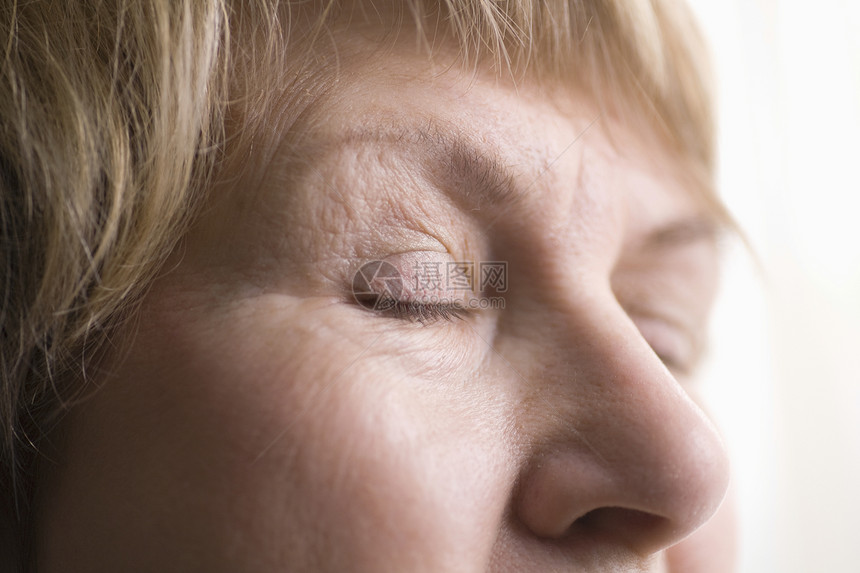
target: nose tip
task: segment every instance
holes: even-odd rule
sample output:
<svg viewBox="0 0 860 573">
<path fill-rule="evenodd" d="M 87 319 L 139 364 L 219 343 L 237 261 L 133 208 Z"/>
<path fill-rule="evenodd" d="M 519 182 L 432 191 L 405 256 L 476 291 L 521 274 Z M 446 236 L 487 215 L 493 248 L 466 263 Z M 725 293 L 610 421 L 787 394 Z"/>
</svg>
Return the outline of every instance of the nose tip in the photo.
<svg viewBox="0 0 860 573">
<path fill-rule="evenodd" d="M 717 510 L 728 488 L 729 466 L 725 447 L 716 430 L 704 414 L 680 389 L 646 397 L 631 395 L 625 405 L 614 399 L 594 417 L 604 420 L 587 432 L 570 430 L 567 444 L 556 444 L 535 454 L 521 476 L 517 510 L 520 519 L 533 534 L 544 539 L 609 542 L 619 544 L 644 557 L 677 543 L 704 524 Z"/>
</svg>

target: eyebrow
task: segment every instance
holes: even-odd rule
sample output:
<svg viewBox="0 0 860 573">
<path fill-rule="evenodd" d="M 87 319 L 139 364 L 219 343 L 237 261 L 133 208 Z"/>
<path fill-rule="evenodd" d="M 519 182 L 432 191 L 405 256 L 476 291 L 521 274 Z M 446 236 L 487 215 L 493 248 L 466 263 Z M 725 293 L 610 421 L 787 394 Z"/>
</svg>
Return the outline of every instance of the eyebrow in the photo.
<svg viewBox="0 0 860 573">
<path fill-rule="evenodd" d="M 431 119 L 424 128 L 408 125 L 368 128 L 364 127 L 347 129 L 337 143 L 344 144 L 375 142 L 398 146 L 409 145 L 421 148 L 430 154 L 430 160 L 422 163 L 428 167 L 431 178 L 455 200 L 474 210 L 480 210 L 489 203 L 508 207 L 522 198 L 526 191 L 516 185 L 516 173 L 503 158 L 499 150 L 492 147 L 483 147 L 472 141 L 470 137 L 454 128 L 443 129 Z M 704 242 L 716 242 L 724 230 L 717 217 L 705 211 L 675 220 L 648 231 L 643 238 L 637 241 L 636 250 L 660 252 Z M 583 165 L 577 178 L 577 186 L 581 186 L 587 165 Z M 538 178 L 546 173 L 542 170 Z"/>
<path fill-rule="evenodd" d="M 341 144 L 375 142 L 399 146 L 408 145 L 419 148 L 430 154 L 429 161 L 422 161 L 431 180 L 445 190 L 454 200 L 465 204 L 468 208 L 480 210 L 487 204 L 507 205 L 517 202 L 523 192 L 515 185 L 516 175 L 497 149 L 482 147 L 472 142 L 468 136 L 455 130 L 445 130 L 432 123 L 423 128 L 400 126 L 389 128 L 363 128 L 348 130 L 340 140 Z"/>
<path fill-rule="evenodd" d="M 724 230 L 715 217 L 700 213 L 669 222 L 648 232 L 641 241 L 639 249 L 647 251 L 657 251 L 668 250 L 701 242 L 715 243 L 719 238 Z"/>
</svg>

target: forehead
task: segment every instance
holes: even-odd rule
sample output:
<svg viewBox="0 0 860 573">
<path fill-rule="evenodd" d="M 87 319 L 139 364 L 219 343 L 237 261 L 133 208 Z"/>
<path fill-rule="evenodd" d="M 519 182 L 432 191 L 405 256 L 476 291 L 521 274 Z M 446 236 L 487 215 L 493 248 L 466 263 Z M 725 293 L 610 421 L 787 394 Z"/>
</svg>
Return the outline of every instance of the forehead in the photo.
<svg viewBox="0 0 860 573">
<path fill-rule="evenodd" d="M 294 85 L 286 91 L 274 118 L 291 117 L 290 108 L 302 110 L 287 126 L 273 121 L 264 125 L 276 159 L 269 166 L 283 163 L 293 167 L 296 154 L 315 161 L 341 153 L 361 150 L 363 159 L 346 165 L 340 155 L 340 168 L 348 167 L 357 175 L 372 168 L 368 157 L 386 157 L 384 163 L 426 178 L 472 210 L 507 209 L 514 205 L 523 212 L 579 213 L 581 222 L 603 218 L 603 225 L 626 223 L 625 242 L 641 244 L 658 230 L 665 236 L 667 226 L 706 230 L 716 227 L 716 218 L 682 162 L 668 151 L 654 134 L 631 130 L 605 114 L 590 98 L 577 89 L 536 83 L 504 81 L 492 72 L 465 70 L 440 57 L 432 60 L 407 49 L 379 53 L 376 47 L 352 38 L 346 43 L 354 47 L 326 77 L 316 74 L 308 85 Z M 570 223 L 565 217 L 557 217 L 558 226 Z"/>
<path fill-rule="evenodd" d="M 314 93 L 335 73 L 341 81 L 347 71 L 391 64 L 391 55 L 414 54 L 435 59 L 446 69 L 482 70 L 496 77 L 561 84 L 590 94 L 603 114 L 616 116 L 635 131 L 659 132 L 661 139 L 694 167 L 701 183 L 710 187 L 713 164 L 710 96 L 707 91 L 707 63 L 693 23 L 683 5 L 663 7 L 660 2 L 604 9 L 601 2 L 541 3 L 532 10 L 519 1 L 489 8 L 480 0 L 452 4 L 421 0 L 406 0 L 395 2 L 352 2 L 334 8 L 323 2 L 290 3 L 276 20 L 249 7 L 242 10 L 252 13 L 235 35 L 237 63 L 232 72 L 248 75 L 235 84 L 257 93 L 237 95 L 254 105 L 250 114 L 262 120 L 259 103 L 270 101 L 274 92 L 299 101 L 306 89 Z M 275 21 L 269 26 L 252 26 L 267 21 Z M 278 22 L 290 22 L 285 29 Z"/>
</svg>

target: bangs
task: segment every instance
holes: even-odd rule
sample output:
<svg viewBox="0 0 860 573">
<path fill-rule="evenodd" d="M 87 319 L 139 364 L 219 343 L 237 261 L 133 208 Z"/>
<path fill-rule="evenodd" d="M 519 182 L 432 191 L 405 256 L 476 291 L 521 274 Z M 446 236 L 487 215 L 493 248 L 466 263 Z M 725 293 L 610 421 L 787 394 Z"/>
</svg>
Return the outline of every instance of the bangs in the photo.
<svg viewBox="0 0 860 573">
<path fill-rule="evenodd" d="M 347 54 L 333 39 L 334 31 L 369 30 L 383 52 L 395 42 L 414 41 L 417 49 L 432 57 L 438 50 L 449 54 L 453 46 L 463 69 L 489 68 L 497 77 L 557 85 L 574 89 L 591 98 L 602 115 L 639 134 L 654 134 L 686 167 L 691 187 L 719 222 L 734 226 L 714 190 L 715 153 L 714 119 L 709 62 L 702 37 L 686 4 L 675 0 L 336 0 L 280 4 L 265 0 L 234 6 L 233 37 L 242 41 L 231 46 L 234 69 L 242 69 L 241 85 L 233 93 L 242 93 L 237 119 L 243 124 L 268 124 L 268 104 L 291 90 L 298 94 L 316 82 L 326 83 L 320 70 L 330 64 L 338 67 Z M 334 62 L 321 62 L 324 53 L 334 54 Z"/>
<path fill-rule="evenodd" d="M 427 22 L 436 22 L 457 41 L 464 66 L 486 61 L 501 74 L 509 73 L 515 78 L 528 78 L 576 86 L 591 96 L 606 115 L 617 117 L 625 126 L 646 120 L 676 150 L 710 174 L 714 163 L 714 125 L 709 64 L 704 44 L 691 14 L 684 3 L 669 0 L 510 0 L 501 2 L 490 0 L 412 0 L 401 4 L 408 8 L 425 42 L 439 31 L 427 26 Z"/>
<path fill-rule="evenodd" d="M 238 46 L 238 52 L 246 52 L 243 61 L 256 69 L 264 60 L 282 70 L 295 66 L 295 44 L 314 45 L 326 42 L 332 30 L 360 26 L 382 30 L 388 39 L 403 40 L 406 29 L 415 34 L 416 45 L 430 55 L 443 41 L 448 48 L 453 41 L 463 67 L 489 66 L 497 75 L 574 86 L 592 97 L 603 113 L 633 127 L 645 120 L 670 146 L 710 177 L 714 167 L 714 124 L 709 63 L 703 40 L 685 3 L 674 0 L 375 0 L 358 1 L 328 0 L 321 2 L 291 2 L 285 6 L 241 5 L 239 19 L 250 24 L 252 37 L 263 41 L 262 50 Z M 235 36 L 248 39 L 247 27 Z"/>
</svg>

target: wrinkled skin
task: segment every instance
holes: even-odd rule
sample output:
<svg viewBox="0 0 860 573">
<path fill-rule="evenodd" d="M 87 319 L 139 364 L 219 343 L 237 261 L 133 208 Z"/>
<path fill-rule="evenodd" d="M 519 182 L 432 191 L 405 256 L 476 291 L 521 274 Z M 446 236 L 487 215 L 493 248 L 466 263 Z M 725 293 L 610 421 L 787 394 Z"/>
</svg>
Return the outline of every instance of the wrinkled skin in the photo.
<svg viewBox="0 0 860 573">
<path fill-rule="evenodd" d="M 721 438 L 695 399 L 691 381 L 715 288 L 717 255 L 709 218 L 685 186 L 678 161 L 648 135 L 628 132 L 576 93 L 478 77 L 404 53 L 363 68 L 360 60 L 346 65 L 334 90 L 311 110 L 302 142 L 274 146 L 270 159 L 224 173 L 210 204 L 145 298 L 138 319 L 128 322 L 99 374 L 100 390 L 72 410 L 56 430 L 56 457 L 42 471 L 36 546 L 43 571 L 323 572 L 635 571 L 720 572 L 732 569 L 731 512 L 724 500 L 729 468 Z M 351 294 L 353 276 L 364 262 L 385 259 L 403 274 L 402 298 L 415 297 L 419 262 L 507 261 L 508 292 L 449 293 L 453 298 L 501 296 L 505 309 L 457 311 L 448 319 L 424 308 L 422 317 L 364 309 Z"/>
</svg>

